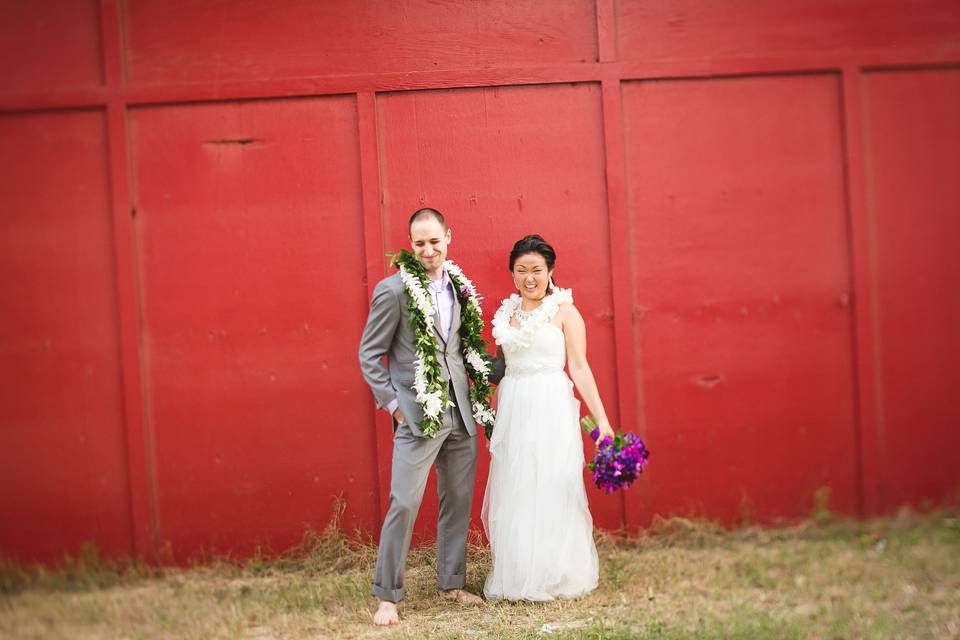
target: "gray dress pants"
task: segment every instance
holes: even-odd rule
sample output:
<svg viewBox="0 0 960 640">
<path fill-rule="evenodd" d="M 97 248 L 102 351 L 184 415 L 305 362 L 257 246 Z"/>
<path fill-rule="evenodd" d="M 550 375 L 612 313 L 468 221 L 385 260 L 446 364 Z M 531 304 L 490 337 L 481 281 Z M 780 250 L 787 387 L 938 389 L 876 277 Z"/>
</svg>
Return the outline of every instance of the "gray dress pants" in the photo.
<svg viewBox="0 0 960 640">
<path fill-rule="evenodd" d="M 457 407 L 449 407 L 445 413 L 440 431 L 435 438 L 416 437 L 405 423 L 395 430 L 389 507 L 382 527 L 372 594 L 380 600 L 398 602 L 404 598 L 404 570 L 414 524 L 422 499 L 431 466 L 436 462 L 439 505 L 437 533 L 438 587 L 443 590 L 464 587 L 466 564 L 466 539 L 471 510 L 477 459 L 477 438 L 468 434 Z"/>
</svg>

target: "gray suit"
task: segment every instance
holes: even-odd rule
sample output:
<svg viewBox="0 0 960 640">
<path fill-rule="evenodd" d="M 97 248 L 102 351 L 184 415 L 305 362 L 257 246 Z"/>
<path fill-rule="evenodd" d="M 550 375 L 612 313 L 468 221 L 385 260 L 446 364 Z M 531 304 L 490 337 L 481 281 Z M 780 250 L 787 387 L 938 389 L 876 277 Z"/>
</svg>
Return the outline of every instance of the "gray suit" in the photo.
<svg viewBox="0 0 960 640">
<path fill-rule="evenodd" d="M 382 600 L 397 602 L 404 597 L 403 574 L 414 523 L 421 502 L 430 468 L 436 461 L 439 501 L 437 532 L 438 583 L 440 589 L 462 588 L 465 582 L 466 560 L 466 537 L 472 503 L 477 455 L 476 426 L 470 406 L 468 380 L 460 348 L 460 301 L 455 294 L 452 322 L 447 340 L 435 329 L 439 360 L 443 376 L 448 382 L 448 398 L 456 404 L 445 411 L 441 428 L 436 438 L 423 437 L 421 426 L 423 414 L 412 389 L 416 357 L 413 332 L 409 325 L 408 298 L 398 273 L 378 282 L 374 290 L 367 322 L 360 341 L 359 355 L 362 372 L 373 393 L 377 406 L 383 408 L 396 398 L 406 423 L 394 425 L 394 441 L 389 508 L 382 527 L 372 595 Z M 389 365 L 383 365 L 382 356 L 387 356 Z"/>
</svg>

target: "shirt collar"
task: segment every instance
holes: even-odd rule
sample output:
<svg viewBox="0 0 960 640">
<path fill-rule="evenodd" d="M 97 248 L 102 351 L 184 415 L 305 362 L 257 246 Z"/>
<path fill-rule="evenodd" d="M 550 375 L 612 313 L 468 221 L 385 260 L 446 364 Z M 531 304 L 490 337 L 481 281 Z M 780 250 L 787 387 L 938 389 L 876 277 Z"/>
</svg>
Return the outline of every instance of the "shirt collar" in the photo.
<svg viewBox="0 0 960 640">
<path fill-rule="evenodd" d="M 445 267 L 444 268 L 442 274 L 442 278 L 439 283 L 430 279 L 429 284 L 430 289 L 440 292 L 446 290 L 452 286 L 452 282 Z"/>
</svg>

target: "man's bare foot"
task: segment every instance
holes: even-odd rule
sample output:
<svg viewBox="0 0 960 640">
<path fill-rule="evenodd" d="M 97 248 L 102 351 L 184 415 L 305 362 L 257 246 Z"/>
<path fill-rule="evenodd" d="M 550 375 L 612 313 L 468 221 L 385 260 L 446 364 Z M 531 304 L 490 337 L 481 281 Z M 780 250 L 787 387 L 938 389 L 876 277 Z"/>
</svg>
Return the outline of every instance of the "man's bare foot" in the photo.
<svg viewBox="0 0 960 640">
<path fill-rule="evenodd" d="M 381 601 L 377 611 L 375 612 L 373 617 L 374 623 L 378 626 L 387 626 L 399 623 L 399 617 L 397 608 L 395 603 L 387 601 Z"/>
<path fill-rule="evenodd" d="M 472 605 L 482 605 L 484 601 L 478 596 L 461 589 L 451 589 L 449 590 L 442 590 L 438 592 L 440 597 L 447 600 L 463 604 Z"/>
</svg>

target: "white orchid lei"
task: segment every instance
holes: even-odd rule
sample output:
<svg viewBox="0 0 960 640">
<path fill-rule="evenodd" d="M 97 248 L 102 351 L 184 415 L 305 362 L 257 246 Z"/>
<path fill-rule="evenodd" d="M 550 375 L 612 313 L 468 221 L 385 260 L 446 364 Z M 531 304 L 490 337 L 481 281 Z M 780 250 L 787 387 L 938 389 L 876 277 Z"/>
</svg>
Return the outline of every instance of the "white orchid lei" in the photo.
<svg viewBox="0 0 960 640">
<path fill-rule="evenodd" d="M 398 268 L 408 297 L 409 322 L 414 334 L 414 346 L 417 357 L 413 389 L 424 414 L 421 430 L 427 437 L 435 437 L 441 427 L 443 411 L 452 404 L 447 397 L 447 389 L 436 354 L 438 349 L 437 339 L 433 333 L 434 311 L 431 297 L 427 291 L 428 281 L 426 271 L 413 254 L 401 249 L 392 259 L 392 264 Z M 488 379 L 490 368 L 485 341 L 482 337 L 483 326 L 481 300 L 473 284 L 456 264 L 448 260 L 444 264 L 461 304 L 461 346 L 466 370 L 471 383 L 469 394 L 475 421 L 483 425 L 488 439 L 492 433 L 495 415 L 489 404 L 490 386 Z"/>
</svg>

